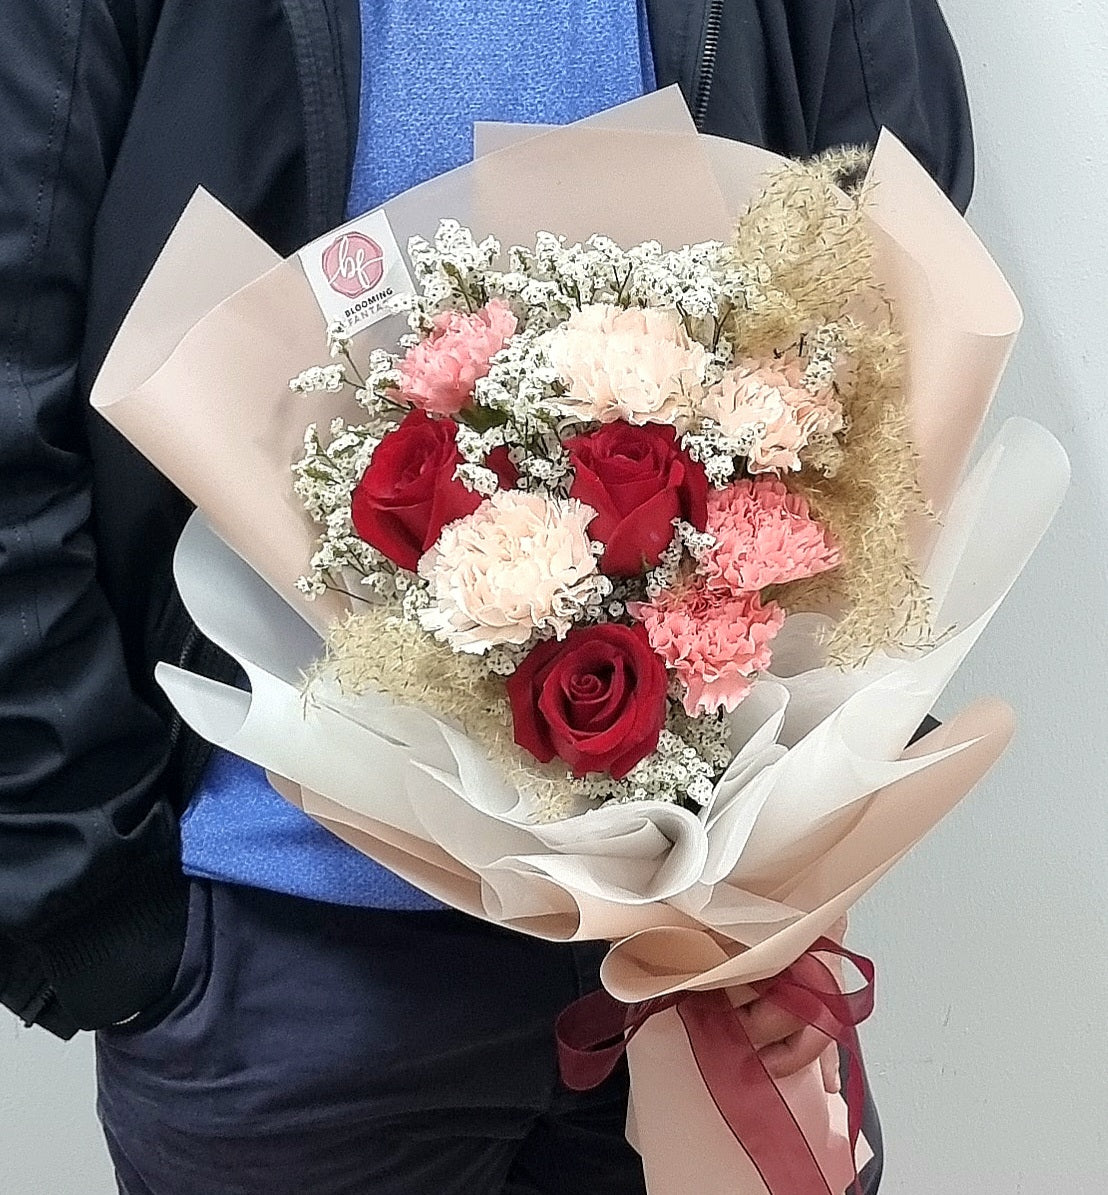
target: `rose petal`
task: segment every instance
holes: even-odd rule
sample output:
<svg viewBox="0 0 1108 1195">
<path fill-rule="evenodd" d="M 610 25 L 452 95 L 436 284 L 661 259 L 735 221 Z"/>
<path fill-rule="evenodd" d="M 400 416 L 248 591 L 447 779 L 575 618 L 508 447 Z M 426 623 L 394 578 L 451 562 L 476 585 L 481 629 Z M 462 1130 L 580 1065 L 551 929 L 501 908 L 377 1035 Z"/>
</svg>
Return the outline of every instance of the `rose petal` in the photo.
<svg viewBox="0 0 1108 1195">
<path fill-rule="evenodd" d="M 621 521 L 606 541 L 606 550 L 601 561 L 602 570 L 608 575 L 621 577 L 636 576 L 658 564 L 662 554 L 672 541 L 675 533 L 673 522 L 680 514 L 679 498 L 675 492 L 660 492 L 650 501 Z"/>
</svg>

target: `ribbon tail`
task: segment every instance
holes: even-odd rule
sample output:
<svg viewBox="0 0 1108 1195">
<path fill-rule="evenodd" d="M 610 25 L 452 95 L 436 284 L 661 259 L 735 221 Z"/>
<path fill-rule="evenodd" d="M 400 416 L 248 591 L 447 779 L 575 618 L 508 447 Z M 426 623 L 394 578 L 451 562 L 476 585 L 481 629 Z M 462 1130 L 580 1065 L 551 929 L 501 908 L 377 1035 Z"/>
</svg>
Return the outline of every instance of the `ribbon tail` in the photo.
<svg viewBox="0 0 1108 1195">
<path fill-rule="evenodd" d="M 707 1089 L 720 1114 L 773 1195 L 840 1195 L 832 1192 L 807 1139 L 785 1099 L 758 1056 L 725 991 L 712 991 L 688 995 L 677 1007 L 689 1039 L 693 1055 Z"/>
<path fill-rule="evenodd" d="M 559 1065 L 562 1081 L 571 1090 L 582 1092 L 594 1089 L 610 1077 L 625 1054 L 627 1043 L 652 1016 L 676 1005 L 684 997 L 678 996 L 660 998 L 630 1005 L 618 1001 L 602 988 L 577 1000 L 560 1014 L 556 1024 L 556 1035 Z"/>
</svg>

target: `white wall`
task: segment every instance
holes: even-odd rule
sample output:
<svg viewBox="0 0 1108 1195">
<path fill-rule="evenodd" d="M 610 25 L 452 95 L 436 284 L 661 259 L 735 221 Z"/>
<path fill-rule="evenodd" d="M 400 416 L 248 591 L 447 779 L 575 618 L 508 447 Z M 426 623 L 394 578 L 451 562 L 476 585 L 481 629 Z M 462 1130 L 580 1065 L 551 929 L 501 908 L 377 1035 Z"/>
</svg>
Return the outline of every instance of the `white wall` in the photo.
<svg viewBox="0 0 1108 1195">
<path fill-rule="evenodd" d="M 0 1120 L 0 1194 L 5 1195 L 114 1195 L 116 1188 L 93 1111 L 94 1095 L 92 1038 L 86 1035 L 64 1045 L 44 1033 L 23 1031 L 15 1019 L 0 1008 Z"/>
<path fill-rule="evenodd" d="M 980 162 L 978 190 L 971 217 L 1026 304 L 1027 325 L 997 408 L 997 419 L 1019 411 L 1041 421 L 1064 441 L 1076 466 L 1073 495 L 1058 525 L 943 702 L 949 712 L 980 693 L 1002 692 L 1017 705 L 1023 727 L 1013 750 L 983 788 L 872 894 L 855 918 L 856 938 L 881 960 L 880 1012 L 868 1033 L 870 1062 L 890 1141 L 886 1195 L 963 1190 L 979 1195 L 1097 1195 L 1108 1190 L 1108 527 L 1108 372 L 1101 357 L 1108 325 L 1108 7 L 1100 0 L 945 0 L 945 8 L 962 51 L 975 110 Z"/>
<path fill-rule="evenodd" d="M 1108 9 L 1101 0 L 945 0 L 962 50 L 977 117 L 981 175 L 972 219 L 1000 260 L 1028 309 L 1028 324 L 996 412 L 998 418 L 1017 411 L 1040 419 L 1070 447 L 1076 468 L 1074 494 L 1058 526 L 946 699 L 948 712 L 977 694 L 1000 691 L 1016 701 L 1024 727 L 1015 748 L 984 788 L 873 894 L 855 917 L 855 938 L 881 961 L 880 1011 L 868 1033 L 870 1063 L 887 1130 L 889 1163 L 884 1195 L 916 1195 L 961 1190 L 980 1195 L 1097 1195 L 1108 1189 L 1108 679 L 1108 564 L 1108 352 L 1108 165 Z M 87 1040 L 65 1048 L 42 1035 L 19 1033 L 10 1018 L 0 1022 L 0 1190 L 6 1195 L 108 1195 L 113 1189 L 92 1114 L 91 1051 Z"/>
</svg>

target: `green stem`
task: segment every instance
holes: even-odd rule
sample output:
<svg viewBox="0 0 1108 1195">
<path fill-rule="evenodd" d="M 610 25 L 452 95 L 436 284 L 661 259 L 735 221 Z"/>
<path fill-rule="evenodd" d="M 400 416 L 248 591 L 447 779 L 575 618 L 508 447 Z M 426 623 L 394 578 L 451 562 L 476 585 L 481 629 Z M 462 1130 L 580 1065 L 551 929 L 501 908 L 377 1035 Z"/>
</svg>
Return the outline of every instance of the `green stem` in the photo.
<svg viewBox="0 0 1108 1195">
<path fill-rule="evenodd" d="M 373 604 L 370 599 L 358 594 L 356 594 L 342 587 L 324 582 L 324 588 L 329 591 L 339 593 L 353 600 L 363 602 L 367 604 Z"/>
<path fill-rule="evenodd" d="M 725 322 L 730 316 L 734 310 L 733 304 L 727 300 L 723 309 L 717 317 L 714 336 L 713 335 L 712 348 L 713 353 L 718 347 L 719 341 L 722 335 Z"/>
<path fill-rule="evenodd" d="M 341 355 L 345 360 L 348 370 L 355 380 L 352 384 L 349 377 L 345 378 L 348 384 L 354 385 L 355 389 L 365 389 L 366 385 L 365 381 L 350 355 L 349 350 L 345 348 L 341 350 Z"/>
</svg>

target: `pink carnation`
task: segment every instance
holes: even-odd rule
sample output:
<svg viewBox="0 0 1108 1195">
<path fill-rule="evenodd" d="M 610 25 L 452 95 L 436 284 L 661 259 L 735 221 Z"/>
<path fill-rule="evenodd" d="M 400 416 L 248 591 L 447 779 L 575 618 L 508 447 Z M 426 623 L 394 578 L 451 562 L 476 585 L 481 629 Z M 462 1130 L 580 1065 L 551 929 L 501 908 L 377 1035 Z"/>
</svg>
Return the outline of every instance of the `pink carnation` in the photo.
<svg viewBox="0 0 1108 1195">
<path fill-rule="evenodd" d="M 769 585 L 778 585 L 807 578 L 839 566 L 842 555 L 825 528 L 811 517 L 807 501 L 801 495 L 791 492 L 776 477 L 741 481 L 709 495 L 707 529 L 717 544 L 702 560 L 698 570 L 710 589 L 735 593 L 760 590 Z"/>
<path fill-rule="evenodd" d="M 796 470 L 801 467 L 800 454 L 815 435 L 839 432 L 843 427 L 842 406 L 830 387 L 817 392 L 804 386 L 802 363 L 794 357 L 762 362 L 748 359 L 726 375 L 708 391 L 703 404 L 703 413 L 717 422 L 728 436 L 751 439 L 749 463 L 752 472 Z"/>
<path fill-rule="evenodd" d="M 772 602 L 763 604 L 757 593 L 723 594 L 696 584 L 685 589 L 666 592 L 650 603 L 635 604 L 631 613 L 645 625 L 651 646 L 677 676 L 685 688 L 683 704 L 690 717 L 720 709 L 731 712 L 749 695 L 755 675 L 769 667 L 772 654 L 769 646 L 785 621 L 785 611 Z"/>
<path fill-rule="evenodd" d="M 455 311 L 443 312 L 434 318 L 432 332 L 409 351 L 397 367 L 403 378 L 399 397 L 414 406 L 434 414 L 451 415 L 470 405 L 476 381 L 488 374 L 492 357 L 502 350 L 517 328 L 517 318 L 503 301 L 494 299 L 471 315 Z"/>
</svg>

